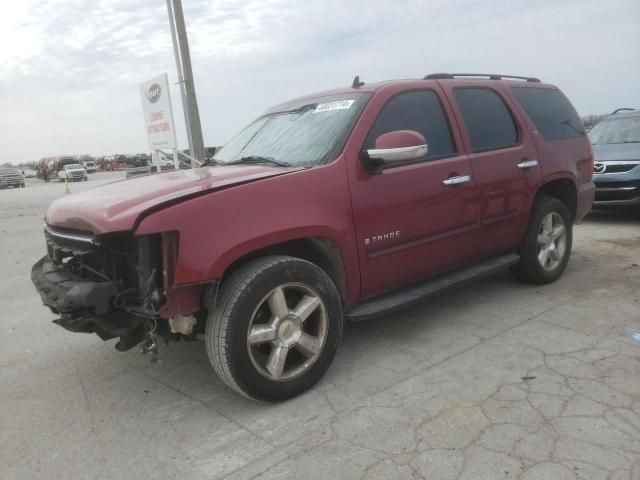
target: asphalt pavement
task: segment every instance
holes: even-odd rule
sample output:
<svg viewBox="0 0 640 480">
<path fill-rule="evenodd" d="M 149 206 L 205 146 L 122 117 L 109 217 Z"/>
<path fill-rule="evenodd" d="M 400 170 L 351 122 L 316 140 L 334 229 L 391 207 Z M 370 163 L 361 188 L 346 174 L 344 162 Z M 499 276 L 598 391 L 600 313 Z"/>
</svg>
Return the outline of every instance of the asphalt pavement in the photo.
<svg viewBox="0 0 640 480">
<path fill-rule="evenodd" d="M 160 349 L 161 362 L 154 364 L 135 349 L 121 354 L 94 335 L 72 334 L 50 322 L 56 317 L 42 306 L 29 278 L 30 266 L 45 253 L 42 214 L 51 200 L 64 194 L 64 184 L 30 180 L 26 189 L 0 190 L 0 333 L 0 478 L 5 480 L 70 479 L 394 479 L 476 480 L 537 479 L 640 480 L 640 337 L 640 280 L 640 219 L 612 212 L 593 212 L 575 229 L 573 254 L 565 275 L 556 283 L 540 287 L 516 283 L 506 271 L 384 318 L 346 326 L 343 343 L 330 370 L 312 390 L 294 400 L 274 405 L 251 402 L 226 389 L 211 370 L 202 342 L 174 343 Z M 121 173 L 90 174 L 90 181 L 71 184 L 71 194 L 125 176 Z"/>
</svg>

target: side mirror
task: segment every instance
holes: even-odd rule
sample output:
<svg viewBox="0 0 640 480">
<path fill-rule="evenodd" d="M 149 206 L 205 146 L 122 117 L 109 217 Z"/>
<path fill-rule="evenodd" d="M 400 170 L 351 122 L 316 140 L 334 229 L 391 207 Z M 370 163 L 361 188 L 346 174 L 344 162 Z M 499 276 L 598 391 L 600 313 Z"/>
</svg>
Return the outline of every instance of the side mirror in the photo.
<svg viewBox="0 0 640 480">
<path fill-rule="evenodd" d="M 374 173 L 379 173 L 380 167 L 424 158 L 428 152 L 428 146 L 426 140 L 423 135 L 418 132 L 411 130 L 396 130 L 381 135 L 376 139 L 374 148 L 366 150 L 363 154 L 363 159 L 368 170 Z"/>
</svg>

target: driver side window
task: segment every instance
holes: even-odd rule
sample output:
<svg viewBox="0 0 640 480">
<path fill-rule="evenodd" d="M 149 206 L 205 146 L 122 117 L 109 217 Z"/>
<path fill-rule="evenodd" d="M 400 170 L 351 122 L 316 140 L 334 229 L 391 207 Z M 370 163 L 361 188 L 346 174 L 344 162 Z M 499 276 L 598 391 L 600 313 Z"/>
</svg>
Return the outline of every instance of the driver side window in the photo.
<svg viewBox="0 0 640 480">
<path fill-rule="evenodd" d="M 437 94 L 432 89 L 402 93 L 391 98 L 382 109 L 365 141 L 365 149 L 374 148 L 376 138 L 383 134 L 397 130 L 411 130 L 419 132 L 427 139 L 428 151 L 427 159 L 452 155 L 455 151 L 447 118 Z"/>
</svg>

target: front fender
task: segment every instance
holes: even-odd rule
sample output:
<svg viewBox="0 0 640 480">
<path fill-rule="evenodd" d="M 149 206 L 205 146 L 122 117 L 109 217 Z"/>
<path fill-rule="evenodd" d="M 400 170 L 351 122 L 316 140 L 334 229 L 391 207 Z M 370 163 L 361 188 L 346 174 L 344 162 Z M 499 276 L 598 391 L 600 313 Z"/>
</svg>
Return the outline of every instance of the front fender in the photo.
<svg viewBox="0 0 640 480">
<path fill-rule="evenodd" d="M 175 275 L 175 286 L 209 282 L 220 278 L 228 266 L 240 258 L 257 250 L 290 240 L 312 237 L 326 238 L 334 242 L 341 252 L 347 278 L 347 298 L 354 299 L 359 291 L 359 267 L 352 220 L 351 204 L 344 165 L 340 158 L 331 164 L 233 187 L 207 195 L 186 200 L 150 214 L 139 222 L 136 235 L 175 231 L 179 233 L 179 249 Z"/>
<path fill-rule="evenodd" d="M 324 226 L 316 225 L 304 225 L 269 233 L 255 237 L 239 243 L 224 252 L 211 266 L 207 275 L 210 278 L 220 278 L 227 268 L 235 262 L 245 256 L 273 245 L 306 238 L 323 238 L 331 241 L 337 245 L 340 245 L 340 233 Z"/>
</svg>

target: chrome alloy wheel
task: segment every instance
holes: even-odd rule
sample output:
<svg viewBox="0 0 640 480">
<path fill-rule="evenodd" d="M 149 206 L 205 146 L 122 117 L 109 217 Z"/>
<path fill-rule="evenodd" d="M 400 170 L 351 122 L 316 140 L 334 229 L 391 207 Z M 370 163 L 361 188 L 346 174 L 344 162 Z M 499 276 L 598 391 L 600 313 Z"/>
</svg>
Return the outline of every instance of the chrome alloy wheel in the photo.
<svg viewBox="0 0 640 480">
<path fill-rule="evenodd" d="M 541 266 L 547 271 L 551 271 L 558 267 L 562 261 L 566 252 L 567 238 L 567 233 L 565 224 L 563 219 L 557 212 L 550 212 L 544 217 L 538 234 L 537 241 L 538 260 Z"/>
<path fill-rule="evenodd" d="M 254 367 L 262 376 L 275 381 L 285 381 L 293 379 L 308 370 L 315 362 L 322 352 L 327 336 L 328 323 L 327 310 L 319 294 L 306 285 L 299 283 L 288 283 L 276 287 L 263 298 L 252 315 L 247 334 L 247 346 L 250 359 Z"/>
</svg>

